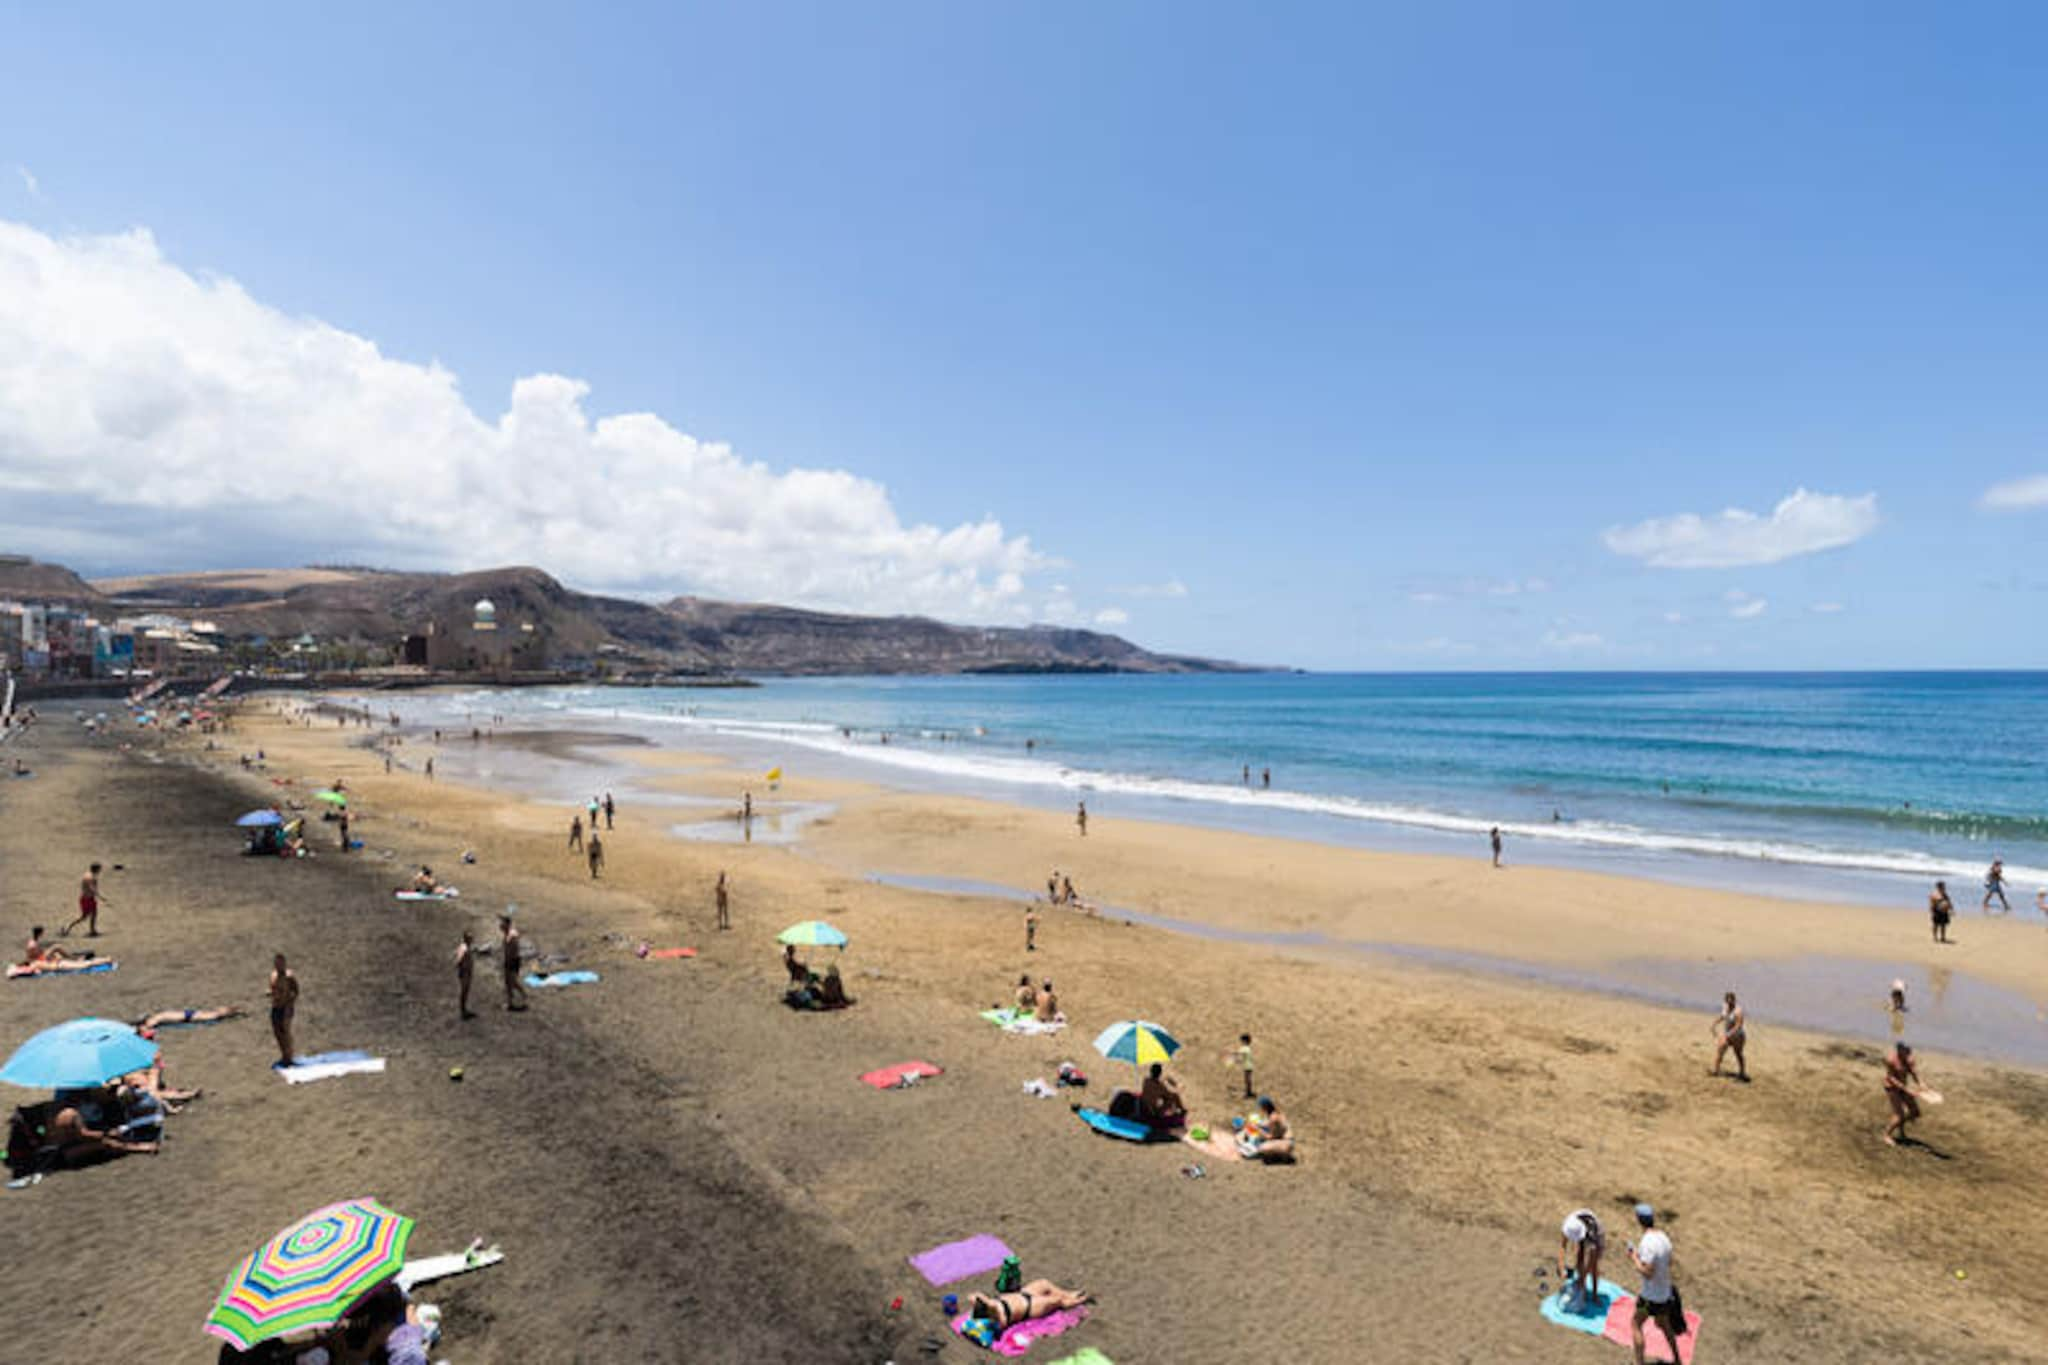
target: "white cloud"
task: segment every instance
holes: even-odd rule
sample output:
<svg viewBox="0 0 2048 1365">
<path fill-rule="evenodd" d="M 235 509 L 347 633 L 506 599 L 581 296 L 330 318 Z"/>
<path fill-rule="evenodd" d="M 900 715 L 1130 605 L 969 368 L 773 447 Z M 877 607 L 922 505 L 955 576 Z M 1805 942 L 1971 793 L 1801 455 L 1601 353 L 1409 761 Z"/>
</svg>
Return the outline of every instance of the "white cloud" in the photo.
<svg viewBox="0 0 2048 1365">
<path fill-rule="evenodd" d="M 1825 615 L 1842 613 L 1845 609 L 1844 603 L 1830 601 L 1812 603 L 1808 609 L 1811 613 Z"/>
<path fill-rule="evenodd" d="M 1761 565 L 1851 544 L 1869 534 L 1879 524 L 1875 492 L 1853 497 L 1808 492 L 1803 486 L 1778 503 L 1767 517 L 1733 507 L 1708 518 L 1691 513 L 1646 520 L 1632 526 L 1611 528 L 1602 534 L 1604 543 L 1615 553 L 1664 568 L 1719 568 Z"/>
<path fill-rule="evenodd" d="M 2021 510 L 2048 507 L 2048 473 L 2014 479 L 1997 484 L 1987 490 L 1980 498 L 1980 506 L 1989 510 Z"/>
<path fill-rule="evenodd" d="M 1511 597 L 1550 591 L 1551 584 L 1545 579 L 1534 577 L 1524 579 L 1502 578 L 1465 577 L 1423 577 L 1410 580 L 1402 590 L 1409 601 L 1424 605 L 1434 605 L 1454 600 L 1479 597 Z"/>
<path fill-rule="evenodd" d="M 1732 618 L 1745 620 L 1754 619 L 1762 615 L 1769 608 L 1767 599 L 1754 596 L 1741 590 L 1731 589 L 1723 596 L 1729 607 L 1729 614 Z"/>
<path fill-rule="evenodd" d="M 14 168 L 28 195 L 33 199 L 40 201 L 44 196 L 37 178 L 30 169 L 23 165 L 17 164 Z"/>
<path fill-rule="evenodd" d="M 368 339 L 261 304 L 230 279 L 193 275 L 167 261 L 148 232 L 62 239 L 0 221 L 0 499 L 13 523 L 46 531 L 14 546 L 32 552 L 61 548 L 72 558 L 131 563 L 176 545 L 218 565 L 342 560 L 421 568 L 473 568 L 527 561 L 581 585 L 631 592 L 689 591 L 867 611 L 914 611 L 983 622 L 1033 619 L 1031 578 L 1056 563 L 991 517 L 951 527 L 903 523 L 883 485 L 839 469 L 773 468 L 682 432 L 649 412 L 590 417 L 583 381 L 546 373 L 518 379 L 502 416 L 479 415 L 446 369 L 389 358 Z"/>
<path fill-rule="evenodd" d="M 1663 620 L 1669 624 L 1683 624 L 1687 618 L 1682 612 L 1674 610 L 1663 613 Z"/>
<path fill-rule="evenodd" d="M 1189 596 L 1189 589 L 1185 583 L 1177 579 L 1170 579 L 1156 584 L 1141 584 L 1126 586 L 1115 590 L 1118 595 L 1138 599 L 1179 599 Z"/>
<path fill-rule="evenodd" d="M 1128 624 L 1130 618 L 1128 612 L 1123 609 L 1115 607 L 1108 607 L 1097 611 L 1092 619 L 1097 627 L 1112 628 L 1121 627 Z"/>
<path fill-rule="evenodd" d="M 1568 652 L 1603 648 L 1606 643 L 1601 635 L 1592 632 L 1551 630 L 1542 637 L 1542 644 L 1549 649 Z"/>
</svg>

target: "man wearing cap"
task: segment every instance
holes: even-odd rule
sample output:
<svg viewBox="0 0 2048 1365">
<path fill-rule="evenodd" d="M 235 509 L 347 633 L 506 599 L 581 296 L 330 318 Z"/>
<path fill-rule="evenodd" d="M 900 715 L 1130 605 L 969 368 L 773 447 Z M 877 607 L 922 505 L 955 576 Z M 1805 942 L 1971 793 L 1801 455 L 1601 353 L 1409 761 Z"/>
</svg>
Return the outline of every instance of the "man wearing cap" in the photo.
<svg viewBox="0 0 2048 1365">
<path fill-rule="evenodd" d="M 1597 1297 L 1601 1257 L 1604 1251 L 1604 1232 L 1595 1212 L 1582 1207 L 1568 1215 L 1561 1226 L 1561 1240 L 1557 1258 L 1561 1297 L 1569 1304 L 1589 1301 Z M 1567 1276 L 1565 1269 L 1565 1256 L 1569 1250 L 1573 1260 L 1572 1274 Z"/>
<path fill-rule="evenodd" d="M 1649 1204 L 1638 1203 L 1633 1212 L 1644 1231 L 1641 1242 L 1629 1244 L 1630 1257 L 1642 1278 L 1631 1321 L 1631 1337 L 1636 1365 L 1643 1365 L 1645 1358 L 1644 1322 L 1653 1318 L 1663 1330 L 1675 1357 L 1677 1353 L 1677 1341 L 1686 1331 L 1682 1303 L 1671 1276 L 1672 1244 L 1668 1235 L 1655 1227 L 1655 1212 Z"/>
<path fill-rule="evenodd" d="M 520 975 L 522 962 L 521 937 L 513 922 L 514 907 L 509 904 L 499 916 L 501 967 L 505 996 L 505 1008 L 509 1011 L 517 1011 L 526 1009 L 527 993 Z"/>
</svg>

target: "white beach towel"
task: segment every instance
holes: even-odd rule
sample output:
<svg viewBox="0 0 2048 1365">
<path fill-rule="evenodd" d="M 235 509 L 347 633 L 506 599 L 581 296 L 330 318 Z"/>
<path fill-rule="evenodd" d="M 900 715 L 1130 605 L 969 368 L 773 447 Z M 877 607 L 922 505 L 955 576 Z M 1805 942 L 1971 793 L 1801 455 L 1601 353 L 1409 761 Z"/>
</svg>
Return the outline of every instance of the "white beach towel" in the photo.
<svg viewBox="0 0 2048 1365">
<path fill-rule="evenodd" d="M 406 1260 L 397 1278 L 400 1288 L 409 1291 L 416 1286 L 494 1265 L 504 1259 L 504 1253 L 496 1245 L 485 1249 L 479 1239 L 462 1252 Z"/>
<path fill-rule="evenodd" d="M 1027 1018 L 1017 1019 L 1003 1026 L 1006 1033 L 1028 1036 L 1047 1035 L 1059 1032 L 1065 1027 L 1064 1017 L 1049 1021 L 1042 1021 L 1035 1018 Z"/>
<path fill-rule="evenodd" d="M 300 1058 L 292 1067 L 273 1068 L 288 1084 L 302 1084 L 350 1074 L 382 1073 L 385 1069 L 386 1059 L 358 1053 L 332 1053 Z"/>
<path fill-rule="evenodd" d="M 1054 1098 L 1058 1091 L 1041 1078 L 1035 1078 L 1022 1084 L 1023 1093 L 1037 1098 Z"/>
</svg>

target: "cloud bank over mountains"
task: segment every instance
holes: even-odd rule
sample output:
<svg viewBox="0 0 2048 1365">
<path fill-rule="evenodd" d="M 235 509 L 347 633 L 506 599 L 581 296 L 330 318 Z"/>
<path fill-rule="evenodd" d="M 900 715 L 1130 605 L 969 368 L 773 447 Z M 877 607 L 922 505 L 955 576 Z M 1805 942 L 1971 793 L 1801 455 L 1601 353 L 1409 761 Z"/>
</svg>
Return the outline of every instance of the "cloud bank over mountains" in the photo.
<svg viewBox="0 0 2048 1365">
<path fill-rule="evenodd" d="M 149 232 L 61 238 L 0 221 L 0 539 L 12 547 L 91 564 L 148 563 L 179 552 L 214 563 L 346 561 L 446 570 L 531 561 L 585 587 L 654 594 L 678 592 L 868 612 L 916 612 L 969 621 L 1015 623 L 1044 618 L 1045 594 L 1032 580 L 1057 562 L 991 517 L 947 527 L 903 522 L 883 485 L 840 469 L 773 468 L 682 432 L 651 412 L 592 417 L 585 382 L 549 373 L 518 379 L 502 415 L 476 412 L 446 368 L 390 358 L 365 337 L 264 305 L 230 279 L 191 273 L 167 260 Z"/>
</svg>

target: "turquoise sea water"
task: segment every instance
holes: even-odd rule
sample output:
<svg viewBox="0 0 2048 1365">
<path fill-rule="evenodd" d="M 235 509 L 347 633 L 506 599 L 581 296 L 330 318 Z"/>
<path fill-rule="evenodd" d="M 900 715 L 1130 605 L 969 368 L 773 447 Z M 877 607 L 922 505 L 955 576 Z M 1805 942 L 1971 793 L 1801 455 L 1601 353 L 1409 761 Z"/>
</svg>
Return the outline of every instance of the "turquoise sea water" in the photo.
<svg viewBox="0 0 2048 1365">
<path fill-rule="evenodd" d="M 727 740 L 794 767 L 855 764 L 876 775 L 1034 801 L 1090 796 L 1101 810 L 1136 803 L 1148 812 L 1318 837 L 1341 827 L 1347 840 L 1483 846 L 1486 830 L 1500 824 L 1512 850 L 1683 858 L 1755 884 L 1757 868 L 1816 869 L 1873 877 L 1952 878 L 1959 903 L 1973 903 L 1990 859 L 2005 859 L 2015 899 L 2048 884 L 2048 673 L 1667 674 L 1091 676 L 767 680 L 758 690 L 580 689 L 443 696 L 428 705 L 451 716 L 486 709 L 513 723 L 535 714 L 635 717 L 675 734 L 678 745 Z"/>
</svg>

